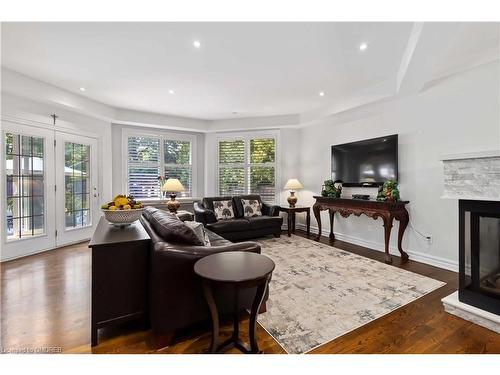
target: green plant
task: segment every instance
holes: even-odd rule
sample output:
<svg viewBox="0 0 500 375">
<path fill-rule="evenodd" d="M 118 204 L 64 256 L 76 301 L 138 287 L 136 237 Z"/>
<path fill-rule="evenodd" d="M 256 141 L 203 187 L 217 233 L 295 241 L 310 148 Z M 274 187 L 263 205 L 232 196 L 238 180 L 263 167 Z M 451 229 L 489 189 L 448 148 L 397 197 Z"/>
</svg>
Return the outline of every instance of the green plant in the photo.
<svg viewBox="0 0 500 375">
<path fill-rule="evenodd" d="M 340 198 L 341 194 L 342 188 L 341 186 L 336 187 L 334 181 L 330 179 L 331 180 L 326 180 L 324 181 L 324 185 L 322 190 L 321 195 L 325 197 Z"/>
<path fill-rule="evenodd" d="M 377 198 L 378 201 L 399 201 L 400 199 L 400 193 L 398 188 L 398 184 L 396 181 L 392 180 L 388 180 L 384 182 L 383 186 L 379 187 Z"/>
</svg>

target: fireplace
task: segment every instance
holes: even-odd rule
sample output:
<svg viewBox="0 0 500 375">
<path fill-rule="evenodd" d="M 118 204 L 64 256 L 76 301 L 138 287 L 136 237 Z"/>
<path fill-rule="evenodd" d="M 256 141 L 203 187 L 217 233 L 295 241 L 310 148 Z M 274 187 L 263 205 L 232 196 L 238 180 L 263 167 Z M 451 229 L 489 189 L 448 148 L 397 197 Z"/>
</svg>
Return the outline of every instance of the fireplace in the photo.
<svg viewBox="0 0 500 375">
<path fill-rule="evenodd" d="M 459 301 L 496 314 L 500 316 L 500 201 L 460 200 L 459 205 L 459 291 L 458 295 Z"/>
</svg>

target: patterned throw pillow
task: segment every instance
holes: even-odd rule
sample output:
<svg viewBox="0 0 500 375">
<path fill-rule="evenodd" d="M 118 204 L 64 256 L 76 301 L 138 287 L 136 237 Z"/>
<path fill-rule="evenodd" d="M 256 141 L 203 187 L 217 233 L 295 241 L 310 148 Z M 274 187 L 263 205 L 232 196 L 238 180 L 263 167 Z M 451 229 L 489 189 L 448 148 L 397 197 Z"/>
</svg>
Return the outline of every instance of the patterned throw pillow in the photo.
<svg viewBox="0 0 500 375">
<path fill-rule="evenodd" d="M 250 199 L 249 200 L 241 199 L 243 207 L 244 215 L 246 217 L 262 216 L 261 207 L 261 205 L 259 201 Z"/>
<path fill-rule="evenodd" d="M 231 200 L 220 200 L 218 201 L 213 201 L 214 211 L 217 220 L 225 220 L 229 219 L 234 218 L 234 213 Z"/>
<path fill-rule="evenodd" d="M 206 232 L 205 232 L 203 224 L 195 221 L 184 221 L 184 224 L 191 228 L 195 233 L 200 241 L 204 243 L 205 246 L 211 246 L 210 240 Z"/>
</svg>

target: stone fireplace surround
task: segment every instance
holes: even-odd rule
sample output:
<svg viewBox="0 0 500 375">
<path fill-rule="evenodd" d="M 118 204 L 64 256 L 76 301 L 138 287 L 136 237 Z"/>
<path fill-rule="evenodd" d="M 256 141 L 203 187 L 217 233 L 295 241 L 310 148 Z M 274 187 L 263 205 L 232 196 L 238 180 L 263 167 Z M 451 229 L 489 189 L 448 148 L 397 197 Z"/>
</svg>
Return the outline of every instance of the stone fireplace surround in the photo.
<svg viewBox="0 0 500 375">
<path fill-rule="evenodd" d="M 491 201 L 500 201 L 500 150 L 494 151 L 447 156 L 442 159 L 444 167 L 444 199 L 469 200 L 482 201 L 486 202 Z M 500 315 L 493 313 L 460 301 L 458 291 L 442 299 L 445 311 L 464 319 L 485 327 L 500 334 Z"/>
</svg>

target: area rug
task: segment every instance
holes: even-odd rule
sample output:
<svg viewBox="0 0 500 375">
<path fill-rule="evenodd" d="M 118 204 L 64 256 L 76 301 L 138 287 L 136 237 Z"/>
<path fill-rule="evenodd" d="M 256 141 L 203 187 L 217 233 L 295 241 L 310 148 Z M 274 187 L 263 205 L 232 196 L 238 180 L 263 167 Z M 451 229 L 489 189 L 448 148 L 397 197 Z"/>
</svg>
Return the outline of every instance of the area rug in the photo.
<svg viewBox="0 0 500 375">
<path fill-rule="evenodd" d="M 273 259 L 276 265 L 270 285 L 270 294 L 267 303 L 267 312 L 259 315 L 258 321 L 288 353 L 298 354 L 307 352 L 395 310 L 445 285 L 445 283 L 320 243 L 297 236 L 259 240 L 263 253 Z"/>
</svg>

